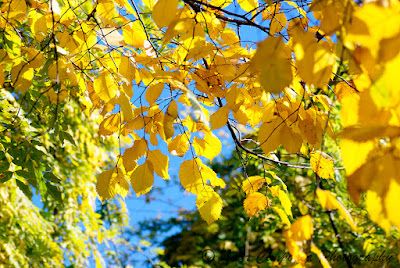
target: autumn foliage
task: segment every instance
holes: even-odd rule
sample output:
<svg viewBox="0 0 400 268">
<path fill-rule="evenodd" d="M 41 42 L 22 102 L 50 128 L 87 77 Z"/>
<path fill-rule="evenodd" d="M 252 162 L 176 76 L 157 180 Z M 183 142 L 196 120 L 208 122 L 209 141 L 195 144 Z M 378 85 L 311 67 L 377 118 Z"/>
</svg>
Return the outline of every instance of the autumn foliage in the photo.
<svg viewBox="0 0 400 268">
<path fill-rule="evenodd" d="M 300 169 L 311 169 L 315 174 L 316 198 L 326 211 L 337 210 L 353 231 L 358 232 L 356 220 L 336 196 L 334 188 L 321 187 L 321 180 L 327 180 L 331 186 L 345 178 L 351 199 L 357 204 L 364 199 L 371 219 L 387 232 L 394 226 L 400 228 L 399 196 L 400 180 L 398 169 L 400 165 L 400 97 L 397 80 L 400 66 L 400 4 L 396 1 L 306 1 L 206 0 L 144 0 L 140 3 L 132 0 L 63 1 L 13 0 L 1 3 L 0 82 L 3 86 L 2 95 L 14 100 L 2 104 L 1 109 L 10 113 L 2 118 L 1 130 L 4 135 L 1 158 L 3 162 L 0 180 L 29 194 L 28 187 L 37 187 L 42 195 L 48 192 L 61 203 L 63 185 L 44 176 L 55 168 L 37 163 L 27 167 L 28 158 L 24 159 L 10 148 L 20 143 L 8 143 L 15 130 L 22 129 L 15 119 L 23 115 L 27 129 L 19 136 L 20 141 L 28 137 L 31 147 L 40 146 L 49 155 L 53 135 L 81 147 L 83 153 L 92 163 L 91 171 L 97 172 L 104 160 L 93 148 L 83 148 L 86 141 L 100 147 L 99 139 L 112 140 L 114 145 L 108 153 L 113 165 L 109 167 L 104 166 L 97 177 L 96 190 L 102 202 L 119 195 L 125 198 L 132 188 L 137 197 L 148 193 L 152 188 L 156 176 L 168 181 L 170 158 L 185 157 L 178 172 L 181 185 L 187 191 L 197 196 L 196 204 L 202 218 L 209 224 L 219 219 L 224 204 L 218 193 L 219 189 L 229 187 L 207 164 L 220 155 L 223 149 L 220 131 L 226 132 L 243 158 L 252 157 L 264 161 L 262 176 L 247 176 L 244 168 L 242 188 L 246 195 L 243 205 L 251 219 L 270 206 L 288 228 L 284 233 L 288 249 L 297 263 L 303 265 L 307 259 L 301 247 L 313 235 L 313 220 L 310 214 L 293 219 L 291 202 L 284 178 L 277 177 L 274 170 L 282 165 Z M 89 133 L 77 135 L 63 128 L 67 115 L 76 112 L 99 125 L 93 142 Z M 45 120 L 34 138 L 29 133 L 28 126 L 35 127 L 35 120 Z M 279 147 L 286 153 L 284 161 L 276 152 Z M 27 180 L 25 172 L 32 172 L 36 175 Z M 308 161 L 297 162 L 299 154 Z M 258 191 L 267 186 L 267 195 Z M 331 151 L 336 144 L 340 146 L 338 151 Z M 313 252 L 320 252 L 313 243 Z"/>
</svg>

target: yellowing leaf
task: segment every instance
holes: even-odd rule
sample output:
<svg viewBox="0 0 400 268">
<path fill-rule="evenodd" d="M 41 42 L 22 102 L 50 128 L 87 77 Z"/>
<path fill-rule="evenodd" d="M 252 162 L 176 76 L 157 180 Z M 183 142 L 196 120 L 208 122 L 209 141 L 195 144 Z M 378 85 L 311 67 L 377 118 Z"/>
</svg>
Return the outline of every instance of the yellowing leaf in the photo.
<svg viewBox="0 0 400 268">
<path fill-rule="evenodd" d="M 316 192 L 317 195 L 321 205 L 323 209 L 327 210 L 331 210 L 338 209 L 340 214 L 343 216 L 347 223 L 351 226 L 354 231 L 357 231 L 357 228 L 350 214 L 347 210 L 343 205 L 343 204 L 338 201 L 335 196 L 331 195 L 333 194 L 326 190 L 317 189 Z"/>
<path fill-rule="evenodd" d="M 128 82 L 128 85 L 131 85 L 132 80 L 135 79 L 135 75 L 137 71 L 137 69 L 133 67 L 131 60 L 129 57 L 123 56 L 119 65 L 118 72 L 120 74 L 125 78 L 126 78 Z M 130 92 L 125 91 L 126 93 L 129 97 L 130 99 L 133 95 L 133 94 L 131 86 L 130 87 Z M 127 83 L 124 83 L 125 86 Z"/>
<path fill-rule="evenodd" d="M 210 187 L 209 186 L 199 193 L 196 199 L 196 205 L 202 218 L 206 221 L 209 225 L 215 221 L 220 217 L 222 209 L 223 202 L 219 195 Z"/>
<path fill-rule="evenodd" d="M 224 106 L 222 107 L 211 115 L 210 120 L 211 128 L 212 130 L 220 128 L 227 124 L 227 120 L 228 122 L 229 109 L 227 106 Z"/>
<path fill-rule="evenodd" d="M 281 126 L 282 121 L 280 117 L 276 117 L 271 121 L 273 122 L 264 122 L 261 126 L 258 133 L 258 137 L 261 148 L 264 152 L 264 153 L 268 154 L 272 151 L 273 151 L 279 147 L 280 143 L 279 127 Z"/>
<path fill-rule="evenodd" d="M 168 171 L 169 163 L 169 158 L 165 155 L 159 150 L 155 150 L 151 151 L 148 151 L 147 155 L 148 159 L 152 164 L 154 170 L 156 174 L 164 179 L 169 179 Z"/>
<path fill-rule="evenodd" d="M 100 75 L 95 79 L 94 84 L 94 90 L 97 94 L 103 101 L 108 102 L 116 96 L 118 89 L 118 85 L 114 78 L 113 78 L 109 72 L 105 71 L 104 71 L 100 73 Z"/>
<path fill-rule="evenodd" d="M 138 198 L 141 195 L 148 193 L 151 189 L 153 185 L 154 181 L 154 177 L 152 167 L 150 166 L 148 161 L 146 161 L 146 162 L 141 165 L 140 165 L 132 172 L 131 177 L 131 185 L 133 189 L 136 193 Z"/>
<path fill-rule="evenodd" d="M 269 206 L 270 202 L 265 195 L 262 194 L 258 192 L 254 192 L 250 194 L 249 194 L 244 201 L 244 208 L 245 210 L 249 215 L 251 217 L 258 213 L 259 211 L 264 210 Z"/>
<path fill-rule="evenodd" d="M 103 120 L 99 127 L 99 135 L 106 136 L 110 135 L 114 133 L 118 130 L 120 123 L 120 116 L 118 112 L 117 114 L 113 114 Z"/>
<path fill-rule="evenodd" d="M 130 23 L 124 26 L 122 30 L 123 30 L 123 35 L 125 43 L 131 46 L 136 48 L 140 48 L 144 47 L 144 41 L 148 39 L 142 25 L 141 24 L 139 20 L 135 21 Z"/>
<path fill-rule="evenodd" d="M 387 218 L 385 213 L 383 204 L 382 199 L 376 192 L 369 190 L 366 193 L 366 206 L 370 219 L 375 222 L 387 233 L 389 232 L 392 225 L 388 218 Z"/>
<path fill-rule="evenodd" d="M 288 217 L 286 213 L 281 209 L 276 207 L 272 207 L 272 209 L 276 211 L 281 219 L 283 224 L 287 224 L 289 228 L 291 226 L 291 222 L 290 222 Z"/>
<path fill-rule="evenodd" d="M 97 2 L 96 11 L 98 12 L 96 12 L 100 17 L 102 20 L 104 24 L 110 24 L 114 18 L 118 17 L 118 14 L 115 8 L 114 1 L 110 0 L 98 0 Z"/>
<path fill-rule="evenodd" d="M 159 84 L 151 85 L 146 91 L 145 98 L 149 104 L 150 105 L 151 105 L 158 99 L 161 94 L 164 87 L 164 83 L 157 83 Z"/>
<path fill-rule="evenodd" d="M 272 17 L 279 13 L 281 7 L 281 3 L 273 3 L 273 4 L 268 6 L 262 13 L 262 19 L 264 20 L 268 20 L 274 18 Z"/>
<path fill-rule="evenodd" d="M 315 172 L 322 178 L 326 179 L 330 178 L 334 179 L 334 174 L 333 159 L 327 155 L 326 154 L 322 154 L 319 152 L 314 152 L 310 154 L 311 156 L 310 162 L 312 170 Z"/>
<path fill-rule="evenodd" d="M 176 118 L 178 115 L 178 107 L 176 102 L 174 101 L 172 101 L 169 106 L 165 114 L 163 122 L 164 130 L 164 132 L 166 140 L 170 139 L 174 134 L 173 122 Z"/>
<path fill-rule="evenodd" d="M 153 18 L 155 22 L 160 29 L 165 27 L 169 25 L 176 17 L 176 13 L 178 5 L 178 1 L 176 0 L 158 0 L 154 7 L 152 12 Z"/>
<path fill-rule="evenodd" d="M 335 90 L 335 94 L 339 101 L 342 102 L 342 99 L 350 96 L 357 95 L 357 91 L 352 86 L 345 82 L 340 82 L 336 85 Z"/>
<path fill-rule="evenodd" d="M 357 127 L 348 127 L 344 128 L 342 132 L 339 133 L 339 137 L 346 139 L 352 140 L 358 142 L 366 142 L 373 139 L 378 138 L 392 138 L 400 136 L 400 127 L 396 126 L 378 125 L 371 125 L 373 126 Z"/>
<path fill-rule="evenodd" d="M 203 164 L 199 158 L 194 158 L 196 159 L 184 161 L 181 165 L 179 172 L 180 181 L 184 189 L 197 195 L 206 188 L 208 180 L 212 186 L 218 186 L 222 188 L 226 186 L 224 181 L 222 179 L 218 178 L 216 174 L 212 169 L 207 166 Z"/>
<path fill-rule="evenodd" d="M 146 140 L 142 139 L 138 140 L 136 140 L 131 148 L 126 149 L 122 157 L 124 166 L 126 171 L 130 171 L 134 169 L 137 165 L 136 161 L 140 158 L 146 153 L 147 149 L 147 144 Z"/>
<path fill-rule="evenodd" d="M 287 215 L 292 216 L 292 212 L 291 210 L 292 204 L 287 194 L 283 190 L 279 190 L 278 197 L 284 210 Z"/>
<path fill-rule="evenodd" d="M 301 217 L 294 222 L 292 224 L 288 231 L 284 232 L 284 236 L 288 239 L 301 242 L 302 241 L 311 239 L 313 232 L 313 228 L 312 219 L 310 215 L 306 215 Z"/>
<path fill-rule="evenodd" d="M 294 43 L 294 48 L 296 59 L 297 70 L 301 78 L 308 84 L 313 84 L 318 87 L 325 87 L 332 75 L 332 71 L 335 60 L 334 54 L 330 50 L 328 43 L 321 40 L 317 42 L 317 40 L 311 32 L 304 32 L 301 27 L 297 27 L 292 30 L 292 34 Z"/>
<path fill-rule="evenodd" d="M 267 183 L 270 184 L 271 182 L 272 181 L 268 178 L 267 177 L 265 178 L 258 176 L 251 176 L 249 177 L 243 181 L 242 186 L 243 191 L 248 195 L 257 191 L 262 187 L 263 183 Z"/>
<path fill-rule="evenodd" d="M 32 83 L 34 76 L 34 69 L 28 66 L 30 65 L 27 64 L 22 62 L 22 63 L 13 66 L 11 71 L 12 81 L 15 88 L 22 93 L 25 93 L 30 87 Z"/>
<path fill-rule="evenodd" d="M 389 189 L 386 195 L 384 202 L 388 219 L 389 219 L 392 224 L 399 228 L 400 224 L 400 212 L 398 208 L 398 205 L 400 201 L 400 186 L 399 182 L 395 179 L 390 179 Z"/>
<path fill-rule="evenodd" d="M 258 1 L 256 0 L 238 0 L 238 3 L 243 10 L 247 12 L 250 12 L 256 10 L 258 7 Z"/>
<path fill-rule="evenodd" d="M 206 132 L 204 139 L 197 139 L 197 137 L 194 138 L 192 145 L 195 149 L 197 155 L 206 157 L 207 158 L 211 161 L 213 159 L 217 156 L 218 156 L 221 151 L 222 147 L 221 141 L 211 132 Z"/>
<path fill-rule="evenodd" d="M 289 86 L 293 80 L 290 51 L 287 46 L 283 41 L 281 37 L 273 38 L 275 37 L 270 37 L 258 45 L 257 51 L 251 61 L 251 67 L 252 71 L 258 74 L 261 85 L 266 91 L 277 94 L 283 91 L 285 87 Z"/>
<path fill-rule="evenodd" d="M 329 268 L 331 267 L 328 261 L 322 252 L 318 247 L 317 248 L 313 242 L 311 244 L 311 251 L 316 254 L 319 259 L 321 263 L 323 268 Z"/>
<path fill-rule="evenodd" d="M 184 134 L 180 134 L 176 136 L 170 141 L 168 143 L 168 149 L 171 154 L 171 155 L 183 157 L 185 155 L 189 148 L 189 140 L 187 139 L 191 138 L 186 136 L 190 134 L 188 133 Z"/>
<path fill-rule="evenodd" d="M 272 19 L 271 17 L 270 30 L 270 34 L 273 35 L 280 32 L 285 29 L 287 24 L 287 20 L 285 14 L 283 13 L 277 13 Z"/>
<path fill-rule="evenodd" d="M 129 190 L 129 185 L 123 176 L 122 172 L 120 168 L 115 167 L 115 168 L 104 171 L 103 173 L 99 175 L 96 186 L 96 189 L 102 201 L 104 201 L 115 196 L 116 194 L 120 194 L 123 198 L 126 196 Z"/>
<path fill-rule="evenodd" d="M 129 121 L 133 119 L 133 113 L 131 104 L 126 94 L 122 93 L 119 97 L 117 101 L 117 102 L 120 106 L 122 112 L 123 118 L 123 120 L 121 121 L 125 122 Z"/>
</svg>

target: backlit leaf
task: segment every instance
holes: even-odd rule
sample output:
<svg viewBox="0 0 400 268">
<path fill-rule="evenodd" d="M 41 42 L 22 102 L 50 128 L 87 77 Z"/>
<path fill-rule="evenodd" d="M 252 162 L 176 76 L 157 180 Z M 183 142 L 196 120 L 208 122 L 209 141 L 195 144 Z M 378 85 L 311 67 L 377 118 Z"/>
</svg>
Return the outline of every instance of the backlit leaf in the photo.
<svg viewBox="0 0 400 268">
<path fill-rule="evenodd" d="M 254 192 L 250 194 L 249 194 L 244 201 L 244 208 L 247 213 L 251 217 L 258 213 L 259 211 L 264 210 L 269 206 L 270 202 L 266 196 L 258 192 Z"/>
<path fill-rule="evenodd" d="M 118 85 L 109 72 L 105 71 L 104 71 L 99 74 L 99 76 L 95 79 L 94 84 L 94 90 L 97 94 L 103 101 L 107 102 L 114 98 L 116 96 L 118 89 Z"/>
<path fill-rule="evenodd" d="M 148 193 L 151 189 L 153 185 L 154 181 L 154 176 L 152 168 L 147 161 L 141 165 L 140 165 L 132 172 L 130 181 L 133 189 L 136 193 L 138 198 L 141 195 Z"/>
<path fill-rule="evenodd" d="M 315 172 L 322 178 L 327 179 L 331 178 L 334 179 L 334 174 L 333 159 L 327 155 L 326 154 L 322 154 L 319 152 L 314 152 L 310 154 L 311 156 L 310 162 L 312 170 Z"/>
<path fill-rule="evenodd" d="M 196 204 L 197 207 L 201 216 L 209 225 L 215 221 L 220 217 L 223 203 L 221 198 L 212 188 L 208 186 L 202 191 L 197 195 Z"/>
<path fill-rule="evenodd" d="M 177 7 L 178 5 L 178 1 L 176 0 L 158 0 L 153 8 L 152 14 L 154 20 L 159 28 L 163 28 L 169 25 L 176 16 Z"/>
</svg>

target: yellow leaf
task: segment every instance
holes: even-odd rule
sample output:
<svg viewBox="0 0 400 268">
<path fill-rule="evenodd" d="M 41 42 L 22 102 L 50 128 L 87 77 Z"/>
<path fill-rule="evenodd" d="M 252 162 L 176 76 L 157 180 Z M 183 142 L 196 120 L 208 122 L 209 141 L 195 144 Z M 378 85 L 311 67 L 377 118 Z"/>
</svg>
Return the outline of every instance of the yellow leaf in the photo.
<svg viewBox="0 0 400 268">
<path fill-rule="evenodd" d="M 206 221 L 209 225 L 215 221 L 220 217 L 222 209 L 223 202 L 219 195 L 210 187 L 209 186 L 199 193 L 196 199 L 196 205 L 202 218 Z"/>
<path fill-rule="evenodd" d="M 373 126 L 356 127 L 358 126 L 348 127 L 344 128 L 342 132 L 339 133 L 338 137 L 351 140 L 358 142 L 365 142 L 377 138 L 392 138 L 400 136 L 400 127 L 396 126 L 380 125 L 371 125 Z"/>
<path fill-rule="evenodd" d="M 129 121 L 133 119 L 133 113 L 131 104 L 126 94 L 122 93 L 119 97 L 117 101 L 117 104 L 119 104 L 122 112 L 123 118 L 122 122 L 126 122 Z"/>
<path fill-rule="evenodd" d="M 104 171 L 103 173 L 99 175 L 96 186 L 96 189 L 102 201 L 104 201 L 115 196 L 116 194 L 120 194 L 123 197 L 125 197 L 129 190 L 129 185 L 124 178 L 122 172 L 120 168 L 115 167 L 115 168 Z"/>
<path fill-rule="evenodd" d="M 264 153 L 268 154 L 272 151 L 276 150 L 279 147 L 280 143 L 279 127 L 282 125 L 282 120 L 280 117 L 276 117 L 270 122 L 264 122 L 261 126 L 258 133 L 258 137 L 261 148 L 264 152 Z"/>
<path fill-rule="evenodd" d="M 251 68 L 253 72 L 258 73 L 259 79 L 262 86 L 266 91 L 277 94 L 283 91 L 285 87 L 292 85 L 293 77 L 291 64 L 291 56 L 290 51 L 287 46 L 283 41 L 281 37 L 270 37 L 258 45 L 257 51 L 251 60 Z"/>
<path fill-rule="evenodd" d="M 229 112 L 229 108 L 226 106 L 224 106 L 222 107 L 211 115 L 210 120 L 211 128 L 212 130 L 221 128 L 222 127 L 227 124 Z"/>
<path fill-rule="evenodd" d="M 251 176 L 249 177 L 243 181 L 242 186 L 243 191 L 248 195 L 257 191 L 262 187 L 263 183 L 271 184 L 271 180 L 267 177 L 265 178 L 258 176 Z"/>
<path fill-rule="evenodd" d="M 275 15 L 279 13 L 281 7 L 281 3 L 273 3 L 273 4 L 268 6 L 265 10 L 263 10 L 262 14 L 262 18 L 263 20 L 267 20 L 272 19 Z"/>
<path fill-rule="evenodd" d="M 303 138 L 300 134 L 293 131 L 293 129 L 286 124 L 282 124 L 280 127 L 279 131 L 280 135 L 280 140 L 283 147 L 290 153 L 297 153 L 299 152 L 303 142 Z"/>
<path fill-rule="evenodd" d="M 97 1 L 96 12 L 97 10 L 96 14 L 98 14 L 102 20 L 105 25 L 109 24 L 113 24 L 112 21 L 113 19 L 118 17 L 118 14 L 115 8 L 115 6 L 114 1 L 110 0 L 99 0 Z"/>
<path fill-rule="evenodd" d="M 356 233 L 357 229 L 357 228 L 350 214 L 347 210 L 343 205 L 343 204 L 338 201 L 335 196 L 333 196 L 330 192 L 325 190 L 317 189 L 316 192 L 317 195 L 321 205 L 323 209 L 327 210 L 331 210 L 338 209 L 340 214 L 343 216 L 346 221 L 352 228 Z"/>
<path fill-rule="evenodd" d="M 34 69 L 30 67 L 29 66 L 29 65 L 23 62 L 21 62 L 21 63 L 12 67 L 11 74 L 12 78 L 12 82 L 15 88 L 19 91 L 24 94 L 30 87 L 32 83 L 34 76 Z"/>
<path fill-rule="evenodd" d="M 125 43 L 133 47 L 138 48 L 143 48 L 144 46 L 144 41 L 148 39 L 142 25 L 141 24 L 139 20 L 135 21 L 125 25 L 122 29 L 123 31 L 123 35 Z"/>
<path fill-rule="evenodd" d="M 146 152 L 148 148 L 147 145 L 147 141 L 144 139 L 139 139 L 141 140 L 136 140 L 131 148 L 126 149 L 122 157 L 123 161 L 123 164 L 127 172 L 133 170 L 137 165 L 136 161 L 143 156 Z"/>
<path fill-rule="evenodd" d="M 384 207 L 382 202 L 382 198 L 376 192 L 369 190 L 366 193 L 366 206 L 368 213 L 369 218 L 376 223 L 388 234 L 392 225 L 389 220 L 386 216 L 385 212 L 383 211 Z"/>
<path fill-rule="evenodd" d="M 232 3 L 232 0 L 210 0 L 210 4 L 217 7 L 224 8 L 226 7 Z"/>
<path fill-rule="evenodd" d="M 132 81 L 134 78 L 135 80 L 135 74 L 137 71 L 137 69 L 133 67 L 131 60 L 129 57 L 123 56 L 119 65 L 118 70 L 119 74 L 120 74 L 125 78 L 126 78 L 129 84 L 130 86 Z M 131 98 L 133 95 L 134 94 L 128 94 L 128 92 L 126 92 L 129 97 Z"/>
<path fill-rule="evenodd" d="M 180 134 L 174 137 L 172 140 L 168 141 L 168 149 L 171 154 L 171 155 L 176 156 L 182 157 L 185 155 L 189 148 L 189 140 L 190 136 L 188 137 L 186 136 L 190 134 L 188 133 L 184 134 Z"/>
<path fill-rule="evenodd" d="M 103 120 L 99 127 L 99 135 L 106 136 L 108 136 L 118 131 L 118 130 L 120 123 L 120 116 L 118 112 L 117 114 L 113 114 Z"/>
<path fill-rule="evenodd" d="M 335 55 L 331 52 L 327 42 L 320 40 L 318 41 L 311 32 L 304 32 L 301 27 L 296 27 L 291 31 L 294 44 L 294 50 L 296 57 L 296 64 L 298 73 L 305 82 L 309 84 L 313 84 L 318 87 L 325 87 L 332 75 L 333 66 L 335 63 Z"/>
<path fill-rule="evenodd" d="M 348 176 L 352 174 L 359 168 L 368 161 L 368 155 L 373 151 L 374 147 L 374 141 L 358 142 L 346 139 L 342 139 L 340 145 L 343 164 L 346 169 L 346 173 Z"/>
<path fill-rule="evenodd" d="M 357 95 L 357 93 L 356 89 L 349 85 L 348 83 L 344 82 L 339 82 L 335 87 L 335 94 L 339 101 L 342 102 L 342 98 L 343 99 L 347 97 Z"/>
<path fill-rule="evenodd" d="M 258 213 L 259 211 L 264 210 L 269 206 L 270 202 L 266 196 L 258 192 L 254 192 L 254 193 L 249 194 L 244 201 L 244 208 L 247 213 L 251 217 Z"/>
<path fill-rule="evenodd" d="M 110 186 L 113 175 L 115 169 L 109 169 L 100 174 L 97 180 L 96 189 L 100 197 L 103 201 L 113 197 L 115 194 L 111 188 Z"/>
<path fill-rule="evenodd" d="M 151 85 L 146 91 L 145 98 L 149 104 L 150 105 L 151 105 L 158 99 L 161 94 L 164 87 L 164 83 L 157 83 L 159 84 Z"/>
<path fill-rule="evenodd" d="M 281 219 L 283 224 L 287 224 L 289 228 L 291 226 L 291 222 L 290 222 L 288 217 L 286 213 L 281 209 L 276 207 L 272 207 L 272 209 L 274 209 L 278 214 Z"/>
<path fill-rule="evenodd" d="M 311 155 L 310 163 L 313 170 L 315 172 L 322 178 L 326 179 L 330 178 L 334 179 L 334 170 L 333 159 L 329 156 L 325 154 L 321 154 L 320 152 L 313 152 L 309 155 Z"/>
<path fill-rule="evenodd" d="M 206 132 L 205 135 L 204 139 L 197 139 L 197 137 L 194 138 L 192 145 L 195 149 L 197 155 L 205 157 L 211 161 L 217 156 L 218 156 L 221 151 L 222 147 L 221 141 L 211 132 Z"/>
<path fill-rule="evenodd" d="M 279 190 L 278 197 L 285 212 L 288 216 L 292 216 L 292 212 L 291 210 L 292 204 L 287 194 L 283 190 Z"/>
<path fill-rule="evenodd" d="M 270 34 L 273 35 L 280 32 L 285 29 L 287 24 L 287 20 L 285 14 L 283 13 L 277 13 L 272 19 L 271 17 L 270 30 Z"/>
<path fill-rule="evenodd" d="M 148 151 L 147 155 L 148 159 L 152 164 L 154 170 L 156 174 L 164 179 L 169 179 L 168 171 L 169 163 L 169 159 L 166 155 L 162 154 L 160 150 L 154 150 L 152 151 Z"/>
<path fill-rule="evenodd" d="M 94 84 L 94 90 L 97 94 L 103 101 L 108 102 L 116 96 L 118 89 L 118 85 L 109 72 L 105 71 L 104 71 L 100 73 L 100 75 L 95 79 Z"/>
<path fill-rule="evenodd" d="M 152 12 L 153 18 L 155 22 L 160 29 L 165 27 L 169 25 L 176 17 L 176 13 L 178 5 L 178 1 L 176 0 L 158 0 L 156 4 L 155 4 Z"/>
<path fill-rule="evenodd" d="M 238 0 L 238 3 L 243 10 L 247 12 L 250 12 L 256 10 L 258 7 L 258 1 L 256 0 Z"/>
<path fill-rule="evenodd" d="M 311 239 L 313 232 L 313 228 L 312 219 L 310 215 L 306 215 L 301 217 L 294 222 L 292 224 L 288 231 L 285 232 L 284 236 L 288 239 L 301 242 L 302 241 Z"/>
<path fill-rule="evenodd" d="M 181 165 L 179 172 L 180 181 L 184 189 L 197 195 L 206 188 L 208 180 L 212 186 L 218 186 L 222 188 L 226 186 L 224 181 L 222 179 L 218 178 L 216 174 L 212 169 L 207 166 L 203 164 L 199 158 L 194 158 L 196 159 L 184 161 Z"/>
<path fill-rule="evenodd" d="M 313 242 L 311 244 L 311 251 L 316 254 L 320 261 L 323 267 L 324 268 L 331 268 L 331 267 L 328 261 L 325 257 L 321 250 L 318 247 L 317 248 Z"/>
<path fill-rule="evenodd" d="M 400 185 L 396 178 L 392 178 L 389 185 L 389 189 L 384 200 L 387 217 L 392 224 L 394 225 L 398 228 L 400 228 L 400 211 L 398 207 L 400 203 Z"/>
<path fill-rule="evenodd" d="M 169 106 L 165 114 L 163 122 L 164 130 L 164 132 L 166 140 L 170 139 L 174 134 L 173 121 L 177 118 L 178 114 L 178 107 L 176 102 L 174 101 L 172 101 Z"/>
<path fill-rule="evenodd" d="M 141 165 L 140 165 L 132 172 L 131 177 L 131 185 L 133 189 L 136 193 L 138 198 L 141 195 L 148 193 L 151 189 L 153 185 L 154 181 L 154 177 L 152 167 L 150 166 L 148 161 L 146 161 L 146 162 Z"/>
</svg>

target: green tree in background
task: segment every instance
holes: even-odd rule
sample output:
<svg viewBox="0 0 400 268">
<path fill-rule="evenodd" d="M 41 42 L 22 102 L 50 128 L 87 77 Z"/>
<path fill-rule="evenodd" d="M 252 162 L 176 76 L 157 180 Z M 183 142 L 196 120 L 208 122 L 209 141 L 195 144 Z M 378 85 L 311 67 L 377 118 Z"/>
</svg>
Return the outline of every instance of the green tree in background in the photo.
<svg viewBox="0 0 400 268">
<path fill-rule="evenodd" d="M 264 177 L 264 166 L 262 162 L 250 157 L 244 161 L 235 153 L 231 158 L 211 164 L 212 168 L 233 187 L 220 192 L 225 207 L 219 220 L 211 225 L 205 224 L 198 212 L 184 212 L 179 217 L 166 220 L 155 220 L 142 222 L 141 227 L 135 235 L 148 234 L 142 238 L 165 249 L 154 260 L 160 259 L 160 267 L 230 267 L 290 267 L 294 265 L 283 234 L 287 226 L 273 208 L 269 208 L 250 219 L 243 206 L 246 195 L 242 188 L 243 174 L 243 165 L 248 176 L 258 175 Z M 388 235 L 378 226 L 370 220 L 365 210 L 365 202 L 358 208 L 346 197 L 346 181 L 339 181 L 333 184 L 322 181 L 320 187 L 333 187 L 341 200 L 358 222 L 359 226 L 363 230 L 362 234 L 354 232 L 346 222 L 345 218 L 336 210 L 326 210 L 321 207 L 315 194 L 316 186 L 314 178 L 315 174 L 307 169 L 295 169 L 281 166 L 275 174 L 284 180 L 288 191 L 295 194 L 289 196 L 292 204 L 299 204 L 297 208 L 293 209 L 293 218 L 297 218 L 310 213 L 315 218 L 314 225 L 314 233 L 311 240 L 305 247 L 307 262 L 311 267 L 367 267 L 375 266 L 386 267 L 397 267 L 400 263 L 398 257 L 400 236 L 397 230 L 392 230 Z M 179 227 L 182 231 L 161 240 L 159 235 L 174 227 Z M 313 245 L 317 246 L 325 256 L 325 260 L 319 260 L 318 251 L 313 250 Z M 337 150 L 335 144 L 330 144 L 328 150 L 333 151 Z M 263 185 L 264 191 L 268 196 L 267 189 L 274 186 Z M 280 157 L 285 158 L 284 152 L 278 151 Z M 299 157 L 300 162 L 306 160 Z"/>
<path fill-rule="evenodd" d="M 23 96 L 18 92 L 1 89 L 0 106 L 1 135 L 0 140 L 0 157 L 2 171 L 0 187 L 0 267 L 62 267 L 69 263 L 74 267 L 88 267 L 90 259 L 99 264 L 104 263 L 105 247 L 98 246 L 105 241 L 114 242 L 122 228 L 126 226 L 128 220 L 124 201 L 115 199 L 100 206 L 96 196 L 94 175 L 109 164 L 108 150 L 117 146 L 114 140 L 101 141 L 95 133 L 96 122 L 86 114 L 82 114 L 78 103 L 74 100 L 61 104 L 54 104 L 42 97 L 39 86 Z M 53 129 L 50 125 L 54 120 L 58 120 Z"/>
</svg>

